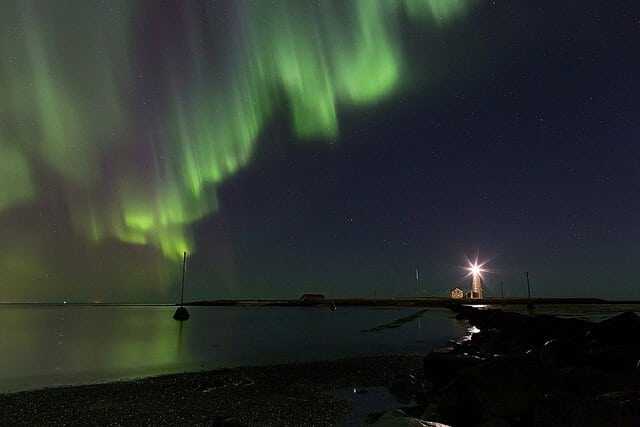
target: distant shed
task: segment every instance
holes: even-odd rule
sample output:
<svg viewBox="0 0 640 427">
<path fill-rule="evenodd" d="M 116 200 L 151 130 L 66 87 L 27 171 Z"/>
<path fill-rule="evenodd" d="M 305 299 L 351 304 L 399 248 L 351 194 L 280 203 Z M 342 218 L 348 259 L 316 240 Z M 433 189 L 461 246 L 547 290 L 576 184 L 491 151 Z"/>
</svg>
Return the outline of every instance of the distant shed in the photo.
<svg viewBox="0 0 640 427">
<path fill-rule="evenodd" d="M 459 288 L 454 288 L 451 292 L 451 298 L 454 299 L 462 299 L 464 296 L 464 292 Z"/>
<path fill-rule="evenodd" d="M 303 294 L 300 298 L 300 302 L 305 302 L 310 303 L 314 302 L 316 303 L 325 301 L 325 296 L 322 294 Z"/>
</svg>

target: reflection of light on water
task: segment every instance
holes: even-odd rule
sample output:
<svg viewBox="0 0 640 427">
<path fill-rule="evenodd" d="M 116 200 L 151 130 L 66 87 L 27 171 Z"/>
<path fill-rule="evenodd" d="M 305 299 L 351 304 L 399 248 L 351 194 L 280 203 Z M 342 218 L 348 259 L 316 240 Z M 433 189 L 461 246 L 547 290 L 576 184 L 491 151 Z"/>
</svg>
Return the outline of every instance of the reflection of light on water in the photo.
<svg viewBox="0 0 640 427">
<path fill-rule="evenodd" d="M 64 301 L 64 305 L 62 306 L 61 315 L 60 328 L 58 336 L 57 359 L 56 357 L 57 362 L 54 368 L 56 372 L 57 371 L 62 371 L 64 368 L 64 345 L 65 325 L 66 305 L 66 301 Z"/>
<path fill-rule="evenodd" d="M 458 340 L 455 342 L 459 343 L 462 343 L 471 340 L 473 335 L 479 333 L 481 330 L 476 327 L 472 325 L 472 326 L 467 327 L 467 334 L 463 336 Z"/>
</svg>

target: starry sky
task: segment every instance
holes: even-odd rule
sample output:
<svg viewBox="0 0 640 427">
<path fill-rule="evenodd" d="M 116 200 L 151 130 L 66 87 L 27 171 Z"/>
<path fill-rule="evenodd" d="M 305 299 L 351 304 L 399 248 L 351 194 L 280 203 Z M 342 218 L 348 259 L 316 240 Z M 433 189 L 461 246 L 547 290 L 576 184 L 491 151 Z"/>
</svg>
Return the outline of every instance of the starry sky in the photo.
<svg viewBox="0 0 640 427">
<path fill-rule="evenodd" d="M 229 298 L 294 298 L 308 291 L 336 296 L 407 296 L 416 294 L 415 269 L 419 270 L 418 293 L 444 296 L 454 287 L 468 288 L 467 259 L 485 261 L 486 296 L 499 296 L 501 281 L 507 296 L 526 295 L 525 270 L 530 273 L 533 296 L 592 296 L 616 299 L 640 298 L 640 77 L 640 8 L 638 2 L 453 0 L 247 1 L 7 0 L 0 9 L 0 301 L 174 302 L 177 297 L 183 250 L 189 252 L 186 300 Z"/>
</svg>

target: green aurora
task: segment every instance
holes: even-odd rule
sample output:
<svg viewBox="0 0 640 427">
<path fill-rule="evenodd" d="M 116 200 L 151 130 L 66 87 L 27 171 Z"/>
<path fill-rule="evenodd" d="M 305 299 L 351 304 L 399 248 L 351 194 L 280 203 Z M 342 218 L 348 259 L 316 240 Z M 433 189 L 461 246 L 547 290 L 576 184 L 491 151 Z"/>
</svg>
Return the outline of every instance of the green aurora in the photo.
<svg viewBox="0 0 640 427">
<path fill-rule="evenodd" d="M 125 244 L 156 249 L 163 259 L 177 260 L 184 251 L 196 251 L 190 225 L 217 210 L 216 188 L 250 161 L 262 131 L 277 115 L 288 114 L 294 135 L 300 139 L 338 140 L 340 110 L 374 104 L 405 88 L 407 81 L 429 76 L 410 76 L 400 28 L 406 20 L 417 26 L 449 26 L 462 17 L 471 2 L 462 0 L 308 1 L 268 2 L 260 0 L 228 2 L 183 2 L 178 30 L 156 27 L 156 33 L 140 30 L 156 4 L 123 0 L 42 2 L 9 0 L 1 5 L 0 22 L 5 34 L 0 40 L 2 93 L 0 99 L 0 215 L 8 215 L 15 209 L 46 210 L 51 198 L 59 199 L 58 222 L 68 224 L 74 239 L 83 249 L 115 240 Z M 37 281 L 40 277 L 24 271 L 39 268 L 46 274 L 47 256 L 32 248 L 42 242 L 15 234 L 3 251 L 18 251 L 10 267 L 15 283 Z M 218 40 L 221 21 L 234 31 L 223 40 Z M 44 227 L 42 240 L 53 231 Z M 154 58 L 150 66 L 143 58 Z"/>
</svg>

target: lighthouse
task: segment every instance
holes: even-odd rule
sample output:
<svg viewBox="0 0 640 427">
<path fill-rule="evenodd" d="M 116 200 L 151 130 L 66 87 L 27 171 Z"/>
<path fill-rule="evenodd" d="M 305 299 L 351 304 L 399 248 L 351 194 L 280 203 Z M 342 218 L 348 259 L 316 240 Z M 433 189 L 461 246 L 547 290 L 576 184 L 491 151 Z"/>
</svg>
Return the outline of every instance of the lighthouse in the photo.
<svg viewBox="0 0 640 427">
<path fill-rule="evenodd" d="M 481 272 L 482 272 L 481 265 L 478 265 L 477 262 L 473 264 L 470 263 L 469 269 L 472 277 L 472 283 L 471 290 L 468 294 L 468 297 L 475 299 L 482 299 L 483 297 L 482 281 Z"/>
<path fill-rule="evenodd" d="M 482 299 L 483 297 L 482 282 L 481 277 L 479 271 L 472 274 L 472 280 L 471 297 L 473 298 L 477 298 Z"/>
</svg>

